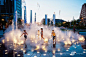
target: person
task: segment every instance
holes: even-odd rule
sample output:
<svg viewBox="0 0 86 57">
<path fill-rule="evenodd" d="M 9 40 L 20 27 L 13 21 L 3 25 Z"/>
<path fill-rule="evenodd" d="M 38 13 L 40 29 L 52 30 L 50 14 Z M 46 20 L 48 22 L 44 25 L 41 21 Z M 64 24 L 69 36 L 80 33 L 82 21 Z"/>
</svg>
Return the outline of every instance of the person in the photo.
<svg viewBox="0 0 86 57">
<path fill-rule="evenodd" d="M 56 35 L 54 31 L 55 30 L 52 30 L 52 34 L 51 35 L 53 38 L 53 48 L 55 48 L 56 44 Z"/>
<path fill-rule="evenodd" d="M 20 37 L 24 34 L 25 41 L 26 41 L 28 33 L 27 33 L 25 29 L 24 32 Z"/>
<path fill-rule="evenodd" d="M 41 39 L 45 39 L 43 37 L 43 28 L 41 28 Z"/>
<path fill-rule="evenodd" d="M 73 30 L 75 34 L 75 27 L 73 27 Z"/>
<path fill-rule="evenodd" d="M 39 40 L 40 33 L 39 29 L 37 32 L 38 38 Z"/>
</svg>

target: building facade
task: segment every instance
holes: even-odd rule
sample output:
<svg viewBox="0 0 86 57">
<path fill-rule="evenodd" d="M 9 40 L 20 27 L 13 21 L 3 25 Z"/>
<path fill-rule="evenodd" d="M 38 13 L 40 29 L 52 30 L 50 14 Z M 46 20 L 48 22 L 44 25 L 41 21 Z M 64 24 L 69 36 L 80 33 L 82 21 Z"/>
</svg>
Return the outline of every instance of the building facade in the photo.
<svg viewBox="0 0 86 57">
<path fill-rule="evenodd" d="M 17 18 L 21 18 L 22 20 L 22 0 L 16 0 L 16 4 L 17 14 Z"/>
<path fill-rule="evenodd" d="M 81 19 L 84 26 L 86 25 L 86 4 L 85 2 L 82 6 L 80 16 L 79 18 Z"/>
<path fill-rule="evenodd" d="M 26 25 L 27 21 L 26 12 L 26 6 L 24 6 L 25 10 L 24 8 L 24 22 Z"/>
<path fill-rule="evenodd" d="M 55 26 L 58 24 L 60 24 L 67 21 L 60 19 L 55 19 Z M 53 18 L 51 21 L 50 18 L 47 18 L 47 25 L 54 25 L 53 22 Z M 44 17 L 41 22 L 42 22 L 43 25 L 46 25 L 46 19 Z"/>
<path fill-rule="evenodd" d="M 16 4 L 16 6 L 14 2 L 15 0 L 0 0 L 0 15 L 2 18 L 0 19 L 4 19 L 7 23 L 9 19 L 13 19 L 14 15 L 14 11 L 15 13 L 14 8 L 15 7 L 16 7 L 17 13 L 17 20 L 18 18 L 22 19 L 22 0 L 16 0 Z"/>
<path fill-rule="evenodd" d="M 85 2 L 82 6 L 81 13 L 80 14 L 80 18 L 83 17 L 81 18 L 86 19 L 86 4 Z"/>
</svg>

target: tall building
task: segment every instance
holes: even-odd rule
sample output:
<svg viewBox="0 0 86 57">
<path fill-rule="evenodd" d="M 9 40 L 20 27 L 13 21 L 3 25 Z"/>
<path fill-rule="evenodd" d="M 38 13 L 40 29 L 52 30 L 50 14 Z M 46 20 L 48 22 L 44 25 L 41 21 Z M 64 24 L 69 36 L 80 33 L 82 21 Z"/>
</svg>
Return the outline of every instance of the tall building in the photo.
<svg viewBox="0 0 86 57">
<path fill-rule="evenodd" d="M 35 20 L 34 20 L 36 24 L 36 12 L 35 14 Z"/>
<path fill-rule="evenodd" d="M 26 12 L 26 6 L 24 6 L 25 10 L 24 8 L 24 22 L 26 25 L 27 21 Z"/>
<path fill-rule="evenodd" d="M 0 19 L 4 19 L 7 23 L 9 19 L 15 19 L 13 18 L 15 14 L 15 9 L 16 7 L 17 15 L 17 19 L 20 18 L 21 20 L 22 16 L 22 0 L 4 0 L 0 0 L 0 15 L 2 18 Z M 16 1 L 16 3 L 14 2 Z"/>
<path fill-rule="evenodd" d="M 80 17 L 79 17 L 82 21 L 83 25 L 86 26 L 86 4 L 85 2 L 82 6 L 81 13 L 80 12 Z"/>
<path fill-rule="evenodd" d="M 30 23 L 32 23 L 32 10 L 30 10 Z"/>
<path fill-rule="evenodd" d="M 22 20 L 22 0 L 16 0 L 16 4 L 17 14 L 18 18 L 21 18 Z"/>
<path fill-rule="evenodd" d="M 55 25 L 55 12 L 53 15 L 53 25 Z"/>
<path fill-rule="evenodd" d="M 47 25 L 47 14 L 45 14 L 45 25 Z"/>
<path fill-rule="evenodd" d="M 81 18 L 86 19 L 86 4 L 85 2 L 82 6 L 81 12 L 80 15 L 80 20 Z"/>
</svg>

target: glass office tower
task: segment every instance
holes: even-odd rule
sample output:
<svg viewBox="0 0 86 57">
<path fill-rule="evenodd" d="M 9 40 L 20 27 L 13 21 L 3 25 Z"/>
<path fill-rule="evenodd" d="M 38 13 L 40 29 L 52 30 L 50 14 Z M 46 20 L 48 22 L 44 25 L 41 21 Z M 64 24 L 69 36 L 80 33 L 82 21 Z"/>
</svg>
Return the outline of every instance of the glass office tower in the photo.
<svg viewBox="0 0 86 57">
<path fill-rule="evenodd" d="M 32 10 L 30 10 L 30 23 L 32 23 Z"/>
<path fill-rule="evenodd" d="M 26 24 L 27 23 L 26 12 L 26 6 L 24 6 L 25 10 L 24 8 L 24 23 Z"/>
<path fill-rule="evenodd" d="M 14 9 L 16 6 L 17 13 L 17 20 L 18 18 L 22 19 L 22 0 L 16 0 L 16 4 L 15 6 L 15 2 L 14 4 L 15 0 L 0 0 L 0 15 L 2 18 L 3 19 L 6 21 L 8 21 L 8 19 L 13 19 L 13 18 L 15 14 L 14 15 L 15 11 Z"/>
</svg>

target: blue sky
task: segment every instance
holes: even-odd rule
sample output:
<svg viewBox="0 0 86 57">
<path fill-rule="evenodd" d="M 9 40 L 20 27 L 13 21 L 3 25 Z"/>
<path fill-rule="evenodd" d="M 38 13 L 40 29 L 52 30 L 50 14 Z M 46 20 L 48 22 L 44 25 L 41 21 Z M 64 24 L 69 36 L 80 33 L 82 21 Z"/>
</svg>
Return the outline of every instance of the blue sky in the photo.
<svg viewBox="0 0 86 57">
<path fill-rule="evenodd" d="M 33 22 L 34 24 L 34 20 L 35 16 L 34 17 L 36 11 L 37 17 L 36 15 L 37 19 L 37 22 L 40 22 L 44 17 L 45 19 L 45 14 L 47 14 L 47 17 L 51 19 L 53 18 L 53 15 L 55 11 L 56 17 L 58 20 L 59 18 L 67 21 L 69 20 L 69 21 L 73 20 L 73 15 L 75 19 L 78 19 L 80 14 L 82 5 L 85 3 L 86 3 L 86 1 L 84 0 L 24 0 L 26 1 L 27 13 L 27 21 L 29 24 L 30 18 L 30 10 L 32 10 L 32 13 L 33 17 L 32 15 Z M 59 13 L 59 9 L 60 11 L 60 16 Z M 40 5 L 37 5 L 38 4 Z M 40 6 L 40 7 L 39 8 L 39 6 Z"/>
</svg>

